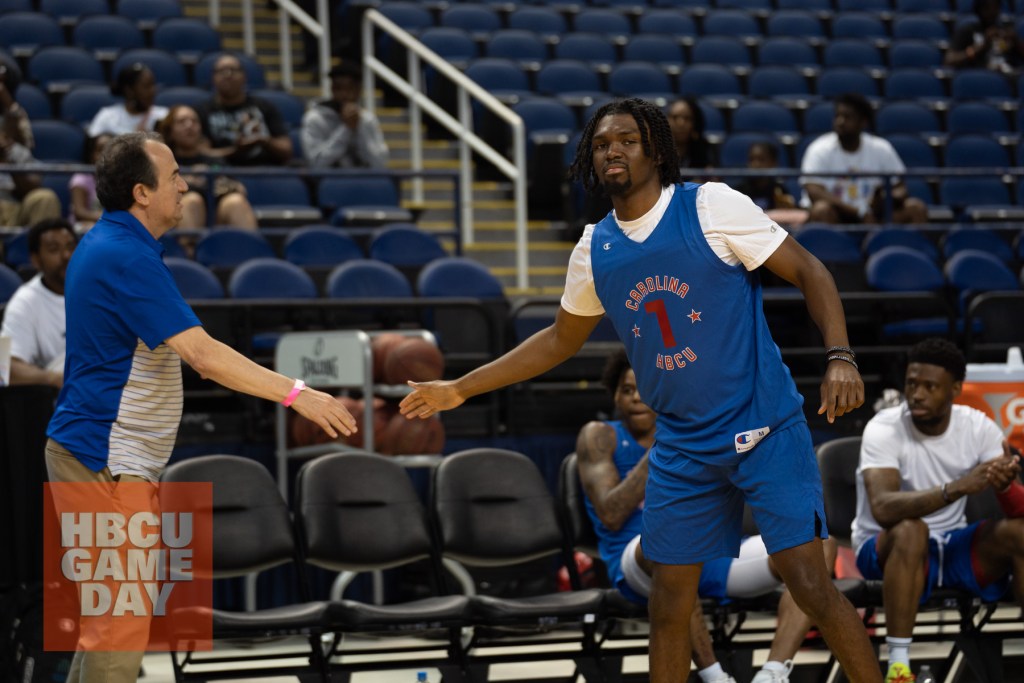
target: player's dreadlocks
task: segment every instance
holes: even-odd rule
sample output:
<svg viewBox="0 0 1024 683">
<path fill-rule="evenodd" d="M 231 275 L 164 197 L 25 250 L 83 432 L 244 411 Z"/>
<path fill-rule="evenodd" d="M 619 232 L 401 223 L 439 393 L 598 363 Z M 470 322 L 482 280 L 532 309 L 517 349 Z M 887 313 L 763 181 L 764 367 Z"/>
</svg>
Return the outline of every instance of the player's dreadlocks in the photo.
<svg viewBox="0 0 1024 683">
<path fill-rule="evenodd" d="M 592 140 L 597 124 L 606 116 L 620 114 L 630 114 L 636 121 L 639 128 L 643 152 L 649 157 L 659 158 L 658 169 L 661 185 L 664 187 L 681 181 L 675 148 L 666 116 L 656 105 L 638 98 L 613 101 L 603 106 L 593 115 L 584 128 L 576 150 L 575 158 L 569 170 L 569 179 L 582 181 L 585 190 L 589 193 L 600 187 L 592 162 Z"/>
</svg>

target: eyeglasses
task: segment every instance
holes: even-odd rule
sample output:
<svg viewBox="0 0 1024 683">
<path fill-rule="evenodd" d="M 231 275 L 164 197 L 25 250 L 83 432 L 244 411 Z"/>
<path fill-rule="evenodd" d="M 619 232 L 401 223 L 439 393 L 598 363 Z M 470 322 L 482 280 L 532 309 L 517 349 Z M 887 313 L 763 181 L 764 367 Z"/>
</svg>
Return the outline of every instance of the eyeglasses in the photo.
<svg viewBox="0 0 1024 683">
<path fill-rule="evenodd" d="M 242 68 L 236 67 L 226 66 L 214 69 L 214 74 L 233 75 L 244 72 Z"/>
</svg>

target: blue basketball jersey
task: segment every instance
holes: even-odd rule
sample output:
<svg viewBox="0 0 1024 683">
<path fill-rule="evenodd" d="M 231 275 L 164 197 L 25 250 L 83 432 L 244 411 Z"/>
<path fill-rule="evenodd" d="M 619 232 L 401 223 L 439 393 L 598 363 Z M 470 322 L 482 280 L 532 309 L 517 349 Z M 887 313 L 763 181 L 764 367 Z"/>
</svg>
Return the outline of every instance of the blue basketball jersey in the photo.
<svg viewBox="0 0 1024 683">
<path fill-rule="evenodd" d="M 612 586 L 618 586 L 622 580 L 621 557 L 627 544 L 641 533 L 642 515 L 639 507 L 630 515 L 618 531 L 609 530 L 601 521 L 589 497 L 584 496 L 586 509 L 598 538 L 598 549 L 607 569 L 608 577 Z M 616 430 L 616 449 L 613 455 L 614 463 L 621 479 L 625 478 L 641 459 L 647 449 L 639 444 L 620 421 L 608 421 L 607 424 Z"/>
<path fill-rule="evenodd" d="M 763 312 L 758 273 L 724 263 L 709 246 L 698 221 L 695 199 L 700 185 L 689 183 L 677 186 L 668 208 L 655 230 L 642 244 L 624 236 L 611 213 L 595 226 L 591 243 L 591 263 L 597 295 L 626 348 L 643 401 L 658 413 L 656 437 L 659 454 L 683 452 L 695 459 L 717 465 L 734 463 L 768 434 L 803 419 L 802 400 L 771 336 Z"/>
</svg>

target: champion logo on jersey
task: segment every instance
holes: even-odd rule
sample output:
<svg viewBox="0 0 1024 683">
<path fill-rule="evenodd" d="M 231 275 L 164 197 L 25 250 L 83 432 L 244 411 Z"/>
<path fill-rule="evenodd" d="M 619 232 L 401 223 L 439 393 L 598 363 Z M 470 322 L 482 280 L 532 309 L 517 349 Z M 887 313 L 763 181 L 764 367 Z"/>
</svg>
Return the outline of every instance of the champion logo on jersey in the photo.
<svg viewBox="0 0 1024 683">
<path fill-rule="evenodd" d="M 742 453 L 751 450 L 769 433 L 770 427 L 763 427 L 761 428 L 738 433 L 735 437 L 736 453 Z"/>
<path fill-rule="evenodd" d="M 606 251 L 611 249 L 611 243 L 607 242 L 603 244 L 603 249 L 606 250 Z"/>
</svg>

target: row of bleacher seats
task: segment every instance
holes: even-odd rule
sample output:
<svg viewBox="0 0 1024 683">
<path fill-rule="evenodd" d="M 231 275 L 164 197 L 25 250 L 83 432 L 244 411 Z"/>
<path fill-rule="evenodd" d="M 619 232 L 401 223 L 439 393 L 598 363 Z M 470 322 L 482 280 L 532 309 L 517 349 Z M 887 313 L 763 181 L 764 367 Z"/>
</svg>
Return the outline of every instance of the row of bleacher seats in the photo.
<svg viewBox="0 0 1024 683">
<path fill-rule="evenodd" d="M 183 17 L 183 10 L 179 0 L 0 0 L 0 13 L 19 12 L 34 12 L 56 19 L 61 27 L 72 27 L 84 18 L 94 15 L 106 15 L 110 14 L 126 18 L 132 21 L 143 30 L 152 30 L 159 21 L 168 18 Z"/>
<path fill-rule="evenodd" d="M 563 12 L 574 13 L 588 6 L 615 8 L 627 12 L 635 12 L 648 7 L 661 8 L 682 8 L 695 13 L 702 13 L 713 9 L 741 9 L 764 12 L 783 9 L 808 9 L 820 12 L 846 11 L 899 12 L 915 13 L 922 12 L 940 13 L 949 12 L 968 13 L 972 11 L 973 0 L 578 0 L 530 0 L 520 3 L 503 0 L 476 0 L 506 13 L 514 11 L 521 5 L 553 7 Z M 1003 12 L 1010 13 L 1021 10 L 1018 0 L 1003 0 L 1002 5 Z M 436 9 L 445 9 L 449 4 L 443 1 L 430 4 Z"/>
</svg>

